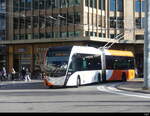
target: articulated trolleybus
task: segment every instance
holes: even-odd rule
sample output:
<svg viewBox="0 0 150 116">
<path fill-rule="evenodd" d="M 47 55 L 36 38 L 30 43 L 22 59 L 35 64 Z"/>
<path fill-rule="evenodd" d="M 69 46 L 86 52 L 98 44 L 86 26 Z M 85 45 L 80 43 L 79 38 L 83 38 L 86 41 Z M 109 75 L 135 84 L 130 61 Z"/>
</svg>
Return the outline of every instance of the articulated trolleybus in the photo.
<svg viewBox="0 0 150 116">
<path fill-rule="evenodd" d="M 47 51 L 44 61 L 44 65 L 40 68 L 44 71 L 45 74 L 44 79 L 44 84 L 49 87 L 54 86 L 75 86 L 77 87 L 81 85 L 89 84 L 93 83 L 117 80 L 127 81 L 125 80 L 133 79 L 135 76 L 134 61 L 134 57 L 132 53 L 133 52 L 128 51 L 106 50 L 108 49 L 102 50 L 93 47 L 85 46 L 61 46 L 59 47 L 50 47 Z"/>
</svg>

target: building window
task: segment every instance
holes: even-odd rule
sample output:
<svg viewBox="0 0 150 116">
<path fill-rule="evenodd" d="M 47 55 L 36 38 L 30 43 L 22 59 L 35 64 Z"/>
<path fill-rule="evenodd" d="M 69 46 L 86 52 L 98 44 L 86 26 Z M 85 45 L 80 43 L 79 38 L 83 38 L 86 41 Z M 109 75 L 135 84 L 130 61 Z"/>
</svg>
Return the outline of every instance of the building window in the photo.
<svg viewBox="0 0 150 116">
<path fill-rule="evenodd" d="M 110 34 L 110 38 L 113 39 L 115 38 L 115 35 L 114 34 Z"/>
<path fill-rule="evenodd" d="M 99 9 L 104 10 L 105 10 L 105 0 L 99 0 Z"/>
<path fill-rule="evenodd" d="M 123 17 L 117 17 L 117 28 L 121 29 L 124 28 L 124 22 Z"/>
<path fill-rule="evenodd" d="M 75 0 L 75 5 L 77 6 L 81 4 L 81 0 Z"/>
<path fill-rule="evenodd" d="M 5 11 L 6 11 L 6 4 L 4 0 L 0 0 L 0 11 L 1 13 Z"/>
<path fill-rule="evenodd" d="M 93 36 L 95 34 L 92 32 L 90 32 L 90 36 Z"/>
<path fill-rule="evenodd" d="M 5 24 L 5 15 L 1 14 L 3 15 L 0 14 L 0 30 L 5 30 L 6 26 L 5 28 L 6 25 Z"/>
<path fill-rule="evenodd" d="M 123 11 L 123 0 L 109 0 L 109 4 L 110 8 L 109 6 L 110 10 L 111 11 Z"/>
<path fill-rule="evenodd" d="M 25 27 L 25 19 L 22 17 L 20 17 L 19 21 L 20 19 L 20 29 L 24 29 Z"/>
<path fill-rule="evenodd" d="M 14 20 L 14 24 L 13 22 L 14 25 L 14 29 L 19 29 L 19 19 L 15 17 Z"/>
<path fill-rule="evenodd" d="M 88 6 L 89 6 L 89 0 L 85 0 L 85 5 Z"/>
<path fill-rule="evenodd" d="M 26 37 L 29 41 L 30 40 L 32 39 L 32 34 L 27 34 Z"/>
<path fill-rule="evenodd" d="M 80 31 L 75 31 L 75 37 L 79 37 L 80 35 Z"/>
<path fill-rule="evenodd" d="M 93 7 L 96 8 L 97 8 L 97 0 L 93 0 Z"/>
<path fill-rule="evenodd" d="M 67 32 L 61 32 L 61 37 L 63 38 L 67 37 Z"/>
<path fill-rule="evenodd" d="M 46 38 L 52 38 L 53 36 L 52 32 L 46 32 Z"/>
<path fill-rule="evenodd" d="M 114 17 L 110 17 L 110 28 L 116 28 L 116 18 Z"/>
<path fill-rule="evenodd" d="M 79 12 L 75 12 L 74 15 L 75 20 L 74 18 L 75 23 L 74 21 L 74 23 L 76 24 L 80 24 L 80 13 Z"/>
<path fill-rule="evenodd" d="M 61 8 L 67 8 L 68 4 L 67 0 L 61 0 Z"/>
<path fill-rule="evenodd" d="M 5 33 L 2 31 L 0 31 L 0 40 L 5 40 Z"/>
<path fill-rule="evenodd" d="M 17 0 L 13 0 L 13 12 L 14 12 L 18 11 L 19 7 L 19 2 Z"/>
<path fill-rule="evenodd" d="M 33 39 L 39 39 L 39 33 L 33 33 Z"/>
<path fill-rule="evenodd" d="M 93 7 L 93 0 L 90 0 L 90 7 Z"/>
<path fill-rule="evenodd" d="M 60 37 L 60 33 L 58 32 L 54 32 L 54 38 L 59 38 Z"/>
<path fill-rule="evenodd" d="M 18 39 L 22 40 L 26 39 L 25 36 L 25 34 L 20 34 L 20 38 Z"/>
<path fill-rule="evenodd" d="M 124 24 L 123 17 L 110 17 L 110 28 L 119 28 L 119 29 L 124 27 Z"/>
<path fill-rule="evenodd" d="M 20 6 L 19 7 L 20 11 L 26 10 L 25 9 L 25 0 L 20 0 Z"/>
<path fill-rule="evenodd" d="M 39 24 L 40 28 L 45 28 L 45 26 L 46 20 L 44 16 L 39 16 Z"/>
<path fill-rule="evenodd" d="M 145 1 L 142 1 L 142 12 L 145 12 Z"/>
<path fill-rule="evenodd" d="M 145 27 L 144 25 L 145 23 L 144 24 L 145 18 L 143 17 L 144 18 L 139 17 L 137 19 L 136 17 L 135 24 L 136 22 L 136 27 L 137 29 L 141 29 Z"/>
<path fill-rule="evenodd" d="M 39 37 L 40 39 L 45 38 L 45 34 L 43 33 L 39 33 Z"/>
<path fill-rule="evenodd" d="M 26 5 L 25 10 L 31 10 L 31 8 L 32 0 L 26 0 L 26 2 L 25 7 Z"/>
<path fill-rule="evenodd" d="M 15 34 L 13 40 L 19 40 L 20 35 L 19 37 L 18 33 L 16 36 Z"/>
<path fill-rule="evenodd" d="M 110 7 L 110 11 L 115 11 L 116 9 L 116 0 L 110 0 L 109 3 Z"/>
<path fill-rule="evenodd" d="M 144 40 L 144 35 L 136 35 L 136 40 Z"/>
<path fill-rule="evenodd" d="M 68 32 L 68 36 L 70 37 L 74 37 L 74 32 Z"/>
<path fill-rule="evenodd" d="M 44 9 L 45 7 L 45 0 L 40 0 L 39 3 L 39 9 Z"/>
<path fill-rule="evenodd" d="M 52 7 L 54 3 L 50 0 L 46 0 L 46 8 L 48 9 L 52 9 Z"/>
<path fill-rule="evenodd" d="M 70 24 L 74 24 L 74 13 L 68 13 L 67 19 L 67 23 Z"/>
<path fill-rule="evenodd" d="M 26 29 L 31 29 L 32 28 L 31 23 L 31 17 L 26 17 L 26 22 L 25 20 L 26 24 Z"/>
<path fill-rule="evenodd" d="M 36 9 L 34 10 L 39 9 L 39 2 L 38 1 L 40 0 L 33 0 L 33 9 Z"/>
<path fill-rule="evenodd" d="M 140 1 L 142 0 L 136 0 L 135 3 L 135 11 L 138 12 L 144 12 L 145 10 L 145 1 L 144 0 Z"/>
<path fill-rule="evenodd" d="M 85 34 L 86 37 L 89 37 L 89 31 L 86 31 Z"/>
<path fill-rule="evenodd" d="M 117 0 L 117 11 L 123 11 L 123 0 Z"/>
<path fill-rule="evenodd" d="M 137 12 L 141 12 L 141 0 L 136 0 L 135 3 L 135 11 Z"/>
<path fill-rule="evenodd" d="M 33 27 L 36 28 L 37 28 L 39 24 L 39 20 L 38 16 L 34 16 L 33 19 Z"/>
</svg>

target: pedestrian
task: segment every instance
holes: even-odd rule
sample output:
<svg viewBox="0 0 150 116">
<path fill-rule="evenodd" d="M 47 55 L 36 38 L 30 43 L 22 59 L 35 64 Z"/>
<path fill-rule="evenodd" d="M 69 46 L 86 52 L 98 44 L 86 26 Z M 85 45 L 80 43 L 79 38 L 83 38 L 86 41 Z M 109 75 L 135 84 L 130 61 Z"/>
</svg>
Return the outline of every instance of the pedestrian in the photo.
<svg viewBox="0 0 150 116">
<path fill-rule="evenodd" d="M 0 80 L 3 81 L 2 76 L 2 70 L 0 70 Z"/>
<path fill-rule="evenodd" d="M 21 71 L 21 75 L 23 80 L 25 80 L 26 71 L 24 66 Z"/>
<path fill-rule="evenodd" d="M 12 66 L 11 77 L 12 75 L 12 80 L 14 80 L 16 75 L 16 72 Z"/>
<path fill-rule="evenodd" d="M 3 67 L 2 70 L 2 79 L 6 80 L 7 79 L 7 75 L 5 67 Z"/>
<path fill-rule="evenodd" d="M 31 74 L 28 68 L 26 68 L 26 73 L 25 78 L 25 82 L 29 81 L 30 83 L 31 81 L 30 74 L 31 76 Z"/>
</svg>

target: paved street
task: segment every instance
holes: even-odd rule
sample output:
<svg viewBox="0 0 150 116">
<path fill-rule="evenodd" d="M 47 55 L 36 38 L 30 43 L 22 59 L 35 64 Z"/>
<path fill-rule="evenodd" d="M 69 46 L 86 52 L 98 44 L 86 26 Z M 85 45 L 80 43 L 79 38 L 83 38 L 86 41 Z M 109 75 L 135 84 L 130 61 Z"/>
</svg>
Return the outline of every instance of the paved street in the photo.
<svg viewBox="0 0 150 116">
<path fill-rule="evenodd" d="M 129 92 L 131 93 L 125 93 L 122 90 L 120 95 L 120 91 L 112 87 L 117 84 L 121 84 L 119 83 L 108 83 L 98 85 L 98 84 L 94 85 L 82 86 L 78 88 L 62 88 L 48 89 L 44 87 L 43 86 L 42 82 L 38 81 L 40 82 L 30 83 L 25 83 L 21 85 L 23 86 L 15 84 L 3 87 L 0 90 L 0 112 L 149 112 L 150 110 L 150 97 L 148 93 L 146 97 L 138 97 L 141 95 L 145 96 L 146 95 L 142 93 L 135 96 L 134 97 L 135 93 Z"/>
</svg>

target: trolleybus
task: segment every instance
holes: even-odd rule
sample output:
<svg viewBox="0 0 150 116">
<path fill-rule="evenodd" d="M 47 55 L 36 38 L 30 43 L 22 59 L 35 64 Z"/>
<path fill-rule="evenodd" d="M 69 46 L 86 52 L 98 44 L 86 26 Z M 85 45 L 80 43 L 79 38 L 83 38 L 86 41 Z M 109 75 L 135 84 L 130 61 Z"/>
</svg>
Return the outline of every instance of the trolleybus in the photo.
<svg viewBox="0 0 150 116">
<path fill-rule="evenodd" d="M 118 80 L 124 81 L 129 80 L 135 78 L 134 56 L 132 52 L 130 51 L 110 50 L 105 49 L 103 50 L 92 47 L 86 46 L 61 46 L 57 47 L 50 47 L 47 51 L 44 57 L 44 65 L 41 66 L 42 71 L 45 73 L 44 82 L 45 85 L 50 87 L 53 86 L 75 86 L 77 87 L 81 85 L 89 84 L 99 82 L 111 81 Z"/>
</svg>

